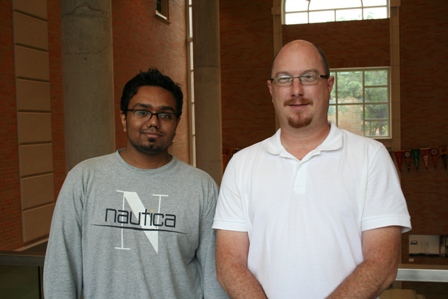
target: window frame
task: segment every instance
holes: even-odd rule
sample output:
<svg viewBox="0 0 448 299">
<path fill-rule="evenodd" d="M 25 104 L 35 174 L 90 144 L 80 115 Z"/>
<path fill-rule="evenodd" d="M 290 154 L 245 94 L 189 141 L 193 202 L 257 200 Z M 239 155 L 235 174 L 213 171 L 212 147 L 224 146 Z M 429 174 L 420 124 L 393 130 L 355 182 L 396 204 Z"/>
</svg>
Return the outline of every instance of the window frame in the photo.
<svg viewBox="0 0 448 299">
<path fill-rule="evenodd" d="M 355 106 L 362 106 L 362 120 L 361 135 L 358 131 L 353 133 L 377 140 L 381 141 L 384 143 L 388 143 L 394 138 L 393 129 L 393 121 L 392 98 L 392 78 L 391 80 L 392 70 L 390 66 L 382 66 L 380 67 L 347 68 L 334 68 L 330 69 L 331 76 L 335 76 L 335 82 L 331 96 L 330 101 L 328 115 L 329 119 L 335 122 L 336 125 L 339 126 L 339 111 L 342 107 Z M 376 89 L 374 88 L 386 88 L 387 101 L 377 102 L 373 102 L 376 104 L 387 104 L 387 118 L 379 119 L 387 122 L 388 130 L 388 135 L 383 136 L 381 135 L 366 135 L 366 121 L 374 121 L 377 119 L 366 119 L 366 106 L 371 104 L 366 98 L 366 90 Z M 362 101 L 355 103 L 340 103 L 339 100 L 342 99 L 338 97 L 339 89 L 339 80 L 336 73 L 343 73 L 345 72 L 362 72 Z M 387 71 L 387 84 L 366 85 L 365 78 L 365 72 L 376 70 L 383 71 Z M 334 117 L 330 116 L 330 111 L 334 106 Z"/>
<path fill-rule="evenodd" d="M 157 16 L 167 21 L 169 20 L 169 0 L 156 0 L 156 16 Z"/>
<path fill-rule="evenodd" d="M 190 164 L 196 167 L 197 162 L 196 155 L 196 132 L 195 127 L 196 123 L 195 114 L 195 108 L 194 85 L 194 51 L 193 28 L 193 0 L 186 0 L 186 37 L 187 59 L 187 76 L 188 94 L 189 128 L 190 157 Z"/>
<path fill-rule="evenodd" d="M 364 11 L 377 8 L 386 8 L 387 16 L 384 18 L 390 18 L 390 0 L 385 0 L 387 5 L 364 5 L 363 0 L 359 0 L 360 5 L 351 7 L 320 9 L 310 9 L 311 3 L 314 0 L 307 0 L 308 4 L 307 9 L 305 10 L 286 11 L 287 1 L 297 1 L 299 0 L 282 0 L 282 24 L 286 25 L 309 24 L 315 23 L 334 22 L 348 21 L 359 20 L 369 20 L 368 15 L 367 17 Z M 361 18 L 357 19 L 337 19 L 338 12 L 344 11 L 355 10 L 359 9 L 361 10 Z M 316 21 L 310 22 L 310 14 L 314 15 L 317 13 L 322 13 L 324 12 L 332 13 L 333 17 L 333 21 Z M 294 14 L 301 14 L 305 19 L 306 17 L 306 22 L 295 22 L 287 23 L 287 15 L 291 15 Z M 372 18 L 375 19 L 385 19 L 383 18 Z"/>
</svg>

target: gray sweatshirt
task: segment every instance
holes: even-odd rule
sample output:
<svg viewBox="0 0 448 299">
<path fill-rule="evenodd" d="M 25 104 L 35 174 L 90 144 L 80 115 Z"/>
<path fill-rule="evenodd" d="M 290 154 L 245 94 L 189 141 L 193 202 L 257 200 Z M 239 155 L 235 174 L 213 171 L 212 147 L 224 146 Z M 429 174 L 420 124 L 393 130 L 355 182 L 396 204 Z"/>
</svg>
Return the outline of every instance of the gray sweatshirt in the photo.
<svg viewBox="0 0 448 299">
<path fill-rule="evenodd" d="M 215 266 L 215 238 L 212 226 L 217 196 L 217 186 L 209 175 L 173 157 L 169 163 L 157 169 L 146 170 L 132 167 L 123 160 L 117 151 L 112 154 L 87 160 L 79 164 L 69 172 L 58 197 L 53 217 L 44 268 L 44 294 L 46 299 L 79 298 L 83 294 L 83 299 L 117 298 L 227 298 L 216 279 Z"/>
</svg>

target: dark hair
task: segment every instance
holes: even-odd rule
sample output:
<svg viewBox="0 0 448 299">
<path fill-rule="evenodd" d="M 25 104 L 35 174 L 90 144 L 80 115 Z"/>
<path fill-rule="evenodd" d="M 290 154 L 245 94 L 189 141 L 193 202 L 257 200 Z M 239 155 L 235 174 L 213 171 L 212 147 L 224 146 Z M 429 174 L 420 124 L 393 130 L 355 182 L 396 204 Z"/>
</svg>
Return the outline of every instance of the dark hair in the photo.
<svg viewBox="0 0 448 299">
<path fill-rule="evenodd" d="M 123 90 L 120 103 L 120 109 L 123 114 L 127 112 L 129 103 L 132 97 L 136 95 L 140 87 L 145 86 L 155 86 L 160 87 L 172 93 L 175 99 L 176 103 L 176 113 L 177 117 L 180 117 L 182 113 L 183 99 L 183 93 L 179 84 L 175 83 L 171 78 L 167 76 L 162 74 L 158 69 L 154 68 L 150 68 L 147 72 L 141 72 L 133 78 L 126 83 Z"/>
<path fill-rule="evenodd" d="M 330 75 L 330 71 L 328 61 L 325 54 L 321 48 L 311 43 L 317 50 L 320 56 L 322 61 L 322 65 L 324 66 L 325 71 L 325 75 Z M 274 55 L 274 59 L 272 60 L 271 67 L 271 77 L 272 75 L 272 71 L 274 66 L 275 60 L 280 51 L 280 50 Z"/>
<path fill-rule="evenodd" d="M 330 75 L 330 71 L 328 61 L 325 54 L 322 49 L 318 46 L 315 45 L 316 49 L 317 47 L 318 52 L 321 57 L 324 68 L 326 73 L 324 74 L 326 75 Z"/>
</svg>

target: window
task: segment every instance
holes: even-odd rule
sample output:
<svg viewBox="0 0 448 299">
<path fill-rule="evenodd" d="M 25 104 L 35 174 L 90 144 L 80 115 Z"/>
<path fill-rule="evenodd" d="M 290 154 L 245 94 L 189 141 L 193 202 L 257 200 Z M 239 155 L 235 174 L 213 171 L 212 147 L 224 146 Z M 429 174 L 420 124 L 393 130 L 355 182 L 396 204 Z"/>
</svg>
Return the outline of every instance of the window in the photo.
<svg viewBox="0 0 448 299">
<path fill-rule="evenodd" d="M 193 11 L 192 0 L 188 0 L 187 25 L 187 52 L 188 58 L 187 62 L 188 70 L 188 81 L 189 115 L 190 141 L 190 164 L 196 167 L 196 145 L 195 122 L 195 109 L 194 86 L 194 76 L 193 43 Z"/>
<path fill-rule="evenodd" d="M 378 19 L 389 18 L 389 0 L 346 0 L 342 1 L 326 0 L 284 0 L 284 24 L 301 24 L 326 22 L 345 21 L 355 20 Z"/>
<path fill-rule="evenodd" d="M 169 0 L 156 0 L 156 14 L 161 17 L 167 20 L 168 20 L 169 14 Z"/>
<path fill-rule="evenodd" d="M 391 138 L 391 131 L 390 76 L 390 69 L 385 68 L 347 69 L 337 69 L 331 70 L 331 75 L 335 77 L 335 83 L 331 94 L 330 105 L 328 114 L 329 120 L 333 121 L 339 127 L 359 135 L 381 139 Z"/>
</svg>

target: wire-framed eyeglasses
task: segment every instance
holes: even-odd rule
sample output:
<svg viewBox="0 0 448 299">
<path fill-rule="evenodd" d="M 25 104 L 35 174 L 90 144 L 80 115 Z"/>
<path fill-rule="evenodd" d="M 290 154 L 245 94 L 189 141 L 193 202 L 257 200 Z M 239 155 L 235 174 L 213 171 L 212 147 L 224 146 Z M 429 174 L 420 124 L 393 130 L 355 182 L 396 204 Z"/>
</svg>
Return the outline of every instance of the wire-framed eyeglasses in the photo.
<svg viewBox="0 0 448 299">
<path fill-rule="evenodd" d="M 298 78 L 301 84 L 304 85 L 313 85 L 318 84 L 321 78 L 327 79 L 331 76 L 329 75 L 321 75 L 317 73 L 312 72 L 308 72 L 296 77 L 289 75 L 282 74 L 270 79 L 274 84 L 274 85 L 282 87 L 285 86 L 290 86 L 292 85 L 295 78 Z"/>
<path fill-rule="evenodd" d="M 154 115 L 160 121 L 168 123 L 172 123 L 173 122 L 177 119 L 177 115 L 175 113 L 167 112 L 161 112 L 155 113 L 147 110 L 141 109 L 127 109 L 127 111 L 133 112 L 136 118 L 142 121 L 149 121 Z"/>
</svg>

